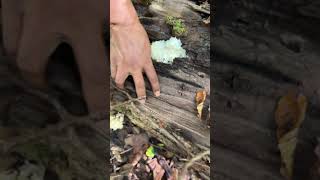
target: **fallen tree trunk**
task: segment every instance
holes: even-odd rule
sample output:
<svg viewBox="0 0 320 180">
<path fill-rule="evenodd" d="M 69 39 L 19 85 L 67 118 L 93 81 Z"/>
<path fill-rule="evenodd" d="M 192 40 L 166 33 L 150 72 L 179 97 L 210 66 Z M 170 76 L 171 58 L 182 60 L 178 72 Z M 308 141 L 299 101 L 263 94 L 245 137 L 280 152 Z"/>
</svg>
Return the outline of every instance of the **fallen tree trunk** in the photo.
<svg viewBox="0 0 320 180">
<path fill-rule="evenodd" d="M 318 36 L 314 29 L 319 29 L 319 20 L 311 19 L 300 16 L 297 9 L 306 5 L 289 1 L 285 1 L 265 6 L 269 1 L 250 2 L 245 0 L 238 3 L 219 1 L 217 7 L 219 12 L 215 18 L 216 25 L 212 34 L 214 38 L 212 49 L 215 53 L 212 69 L 213 75 L 212 80 L 214 85 L 213 104 L 213 113 L 215 117 L 215 134 L 213 134 L 213 143 L 217 150 L 213 156 L 217 168 L 213 174 L 214 179 L 283 179 L 280 173 L 281 159 L 276 136 L 275 109 L 279 98 L 287 94 L 289 89 L 297 89 L 308 98 L 308 108 L 305 121 L 299 135 L 299 141 L 295 157 L 296 157 L 294 175 L 298 179 L 308 179 L 313 150 L 312 146 L 314 138 L 320 135 L 319 122 L 319 89 L 319 72 L 320 68 L 318 50 Z M 309 22 L 314 22 L 312 29 Z"/>
<path fill-rule="evenodd" d="M 165 22 L 165 17 L 169 15 L 181 18 L 185 23 L 188 31 L 188 35 L 181 38 L 183 45 L 187 52 L 189 58 L 185 59 L 176 59 L 172 65 L 158 63 L 154 62 L 159 77 L 161 89 L 161 97 L 153 97 L 151 91 L 147 91 L 147 100 L 145 104 L 141 104 L 133 100 L 134 88 L 132 81 L 127 84 L 126 88 L 130 90 L 130 96 L 128 93 L 126 99 L 132 102 L 123 104 L 119 106 L 119 99 L 123 99 L 126 93 L 120 91 L 113 87 L 111 90 L 112 94 L 111 97 L 115 97 L 112 101 L 113 106 L 117 106 L 113 110 L 124 113 L 129 118 L 132 123 L 145 130 L 150 136 L 155 137 L 165 144 L 171 151 L 176 153 L 183 157 L 191 157 L 205 150 L 209 150 L 210 146 L 209 110 L 210 98 L 210 46 L 209 27 L 202 22 L 201 17 L 190 5 L 191 1 L 181 0 L 172 1 L 154 1 L 147 7 L 136 4 L 140 18 L 148 33 L 152 41 L 157 40 L 166 40 L 171 36 L 169 27 Z M 198 118 L 195 99 L 197 90 L 205 90 L 208 95 L 205 102 L 202 119 Z M 149 13 L 153 16 L 144 16 Z M 192 17 L 187 16 L 192 14 Z"/>
<path fill-rule="evenodd" d="M 40 93 L 24 86 L 23 81 L 19 80 L 17 71 L 7 64 L 3 57 L 0 57 L 0 95 L 1 99 L 0 104 L 1 129 L 0 134 L 0 150 L 5 153 L 0 155 L 0 171 L 5 175 L 7 169 L 12 170 L 12 176 L 18 178 L 14 173 L 26 166 L 19 166 L 13 170 L 9 168 L 19 160 L 20 155 L 24 157 L 21 160 L 35 162 L 39 165 L 38 170 L 46 174 L 45 178 L 78 179 L 105 179 L 105 144 L 109 141 L 107 131 L 102 127 L 107 127 L 108 119 L 93 120 L 89 117 L 79 117 L 71 116 L 64 108 L 82 114 L 86 114 L 81 99 L 81 91 L 77 77 L 73 77 L 74 72 L 62 66 L 58 62 L 51 79 L 48 77 L 51 86 L 56 88 L 52 94 Z M 149 135 L 157 138 L 163 142 L 168 148 L 182 157 L 188 159 L 199 153 L 209 149 L 210 144 L 209 121 L 209 95 L 204 106 L 204 111 L 202 121 L 197 116 L 195 99 L 196 91 L 204 89 L 210 95 L 210 83 L 209 28 L 200 21 L 185 21 L 189 31 L 189 35 L 181 38 L 188 55 L 189 59 L 178 59 L 171 65 L 159 64 L 155 63 L 161 85 L 161 95 L 159 99 L 152 96 L 148 90 L 148 99 L 145 105 L 140 104 L 133 100 L 131 104 L 124 104 L 113 109 L 125 113 L 133 123 L 147 131 Z M 164 39 L 160 35 L 171 37 L 169 28 L 164 22 L 163 16 L 158 16 L 147 17 L 140 14 L 140 18 L 152 40 Z M 116 103 L 120 103 L 121 96 L 127 98 L 134 96 L 133 84 L 129 82 L 126 87 L 132 92 L 130 96 L 112 88 L 112 95 Z M 71 54 L 54 57 L 58 58 L 73 59 Z M 168 30 L 157 34 L 157 28 L 162 28 Z M 61 100 L 68 103 L 64 106 L 60 106 Z M 10 154 L 11 161 L 5 159 Z M 11 156 L 13 154 L 19 155 L 19 157 Z M 209 161 L 207 155 L 205 159 Z M 63 49 L 61 53 L 65 54 Z M 61 93 L 65 95 L 60 97 Z"/>
</svg>

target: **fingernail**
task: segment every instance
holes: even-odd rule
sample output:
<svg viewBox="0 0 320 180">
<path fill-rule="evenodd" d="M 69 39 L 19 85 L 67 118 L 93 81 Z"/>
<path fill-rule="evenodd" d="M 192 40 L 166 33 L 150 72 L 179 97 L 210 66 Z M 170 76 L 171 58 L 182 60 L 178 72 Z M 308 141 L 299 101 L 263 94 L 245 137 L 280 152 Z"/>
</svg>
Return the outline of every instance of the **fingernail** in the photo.
<svg viewBox="0 0 320 180">
<path fill-rule="evenodd" d="M 140 97 L 139 100 L 140 103 L 144 104 L 146 101 L 146 97 Z"/>
<path fill-rule="evenodd" d="M 160 95 L 160 91 L 157 91 L 154 93 L 156 97 L 159 97 Z"/>
</svg>

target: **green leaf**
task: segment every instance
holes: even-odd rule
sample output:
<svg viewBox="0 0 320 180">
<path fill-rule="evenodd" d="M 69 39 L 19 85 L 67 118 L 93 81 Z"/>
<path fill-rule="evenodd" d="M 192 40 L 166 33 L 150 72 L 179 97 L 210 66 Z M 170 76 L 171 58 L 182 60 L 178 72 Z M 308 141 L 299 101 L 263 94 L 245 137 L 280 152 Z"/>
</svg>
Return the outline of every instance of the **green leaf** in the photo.
<svg viewBox="0 0 320 180">
<path fill-rule="evenodd" d="M 153 158 L 155 155 L 155 150 L 153 146 L 151 146 L 147 149 L 146 154 L 146 156 L 150 158 Z"/>
</svg>

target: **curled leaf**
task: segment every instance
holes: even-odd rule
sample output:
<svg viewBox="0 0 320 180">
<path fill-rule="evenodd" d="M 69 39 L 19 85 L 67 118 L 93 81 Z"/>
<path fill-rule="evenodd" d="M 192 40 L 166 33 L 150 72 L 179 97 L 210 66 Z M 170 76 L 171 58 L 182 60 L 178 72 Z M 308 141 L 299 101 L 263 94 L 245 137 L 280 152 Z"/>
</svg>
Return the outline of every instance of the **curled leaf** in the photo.
<svg viewBox="0 0 320 180">
<path fill-rule="evenodd" d="M 282 163 L 281 172 L 287 179 L 291 180 L 293 173 L 294 154 L 297 144 L 297 138 L 299 130 L 301 125 L 304 120 L 307 106 L 307 101 L 306 97 L 302 94 L 296 91 L 291 91 L 286 95 L 279 100 L 275 114 L 275 119 L 277 127 L 277 132 L 278 146 L 281 153 Z"/>
<path fill-rule="evenodd" d="M 148 164 L 153 173 L 153 179 L 156 180 L 161 180 L 165 173 L 165 171 L 162 167 L 158 162 L 157 158 L 154 158 L 150 160 L 149 159 Z"/>
<path fill-rule="evenodd" d="M 198 92 L 197 90 L 196 97 L 196 102 L 198 114 L 198 117 L 201 118 L 203 109 L 204 103 L 206 99 L 206 91 L 204 90 L 199 90 Z"/>
</svg>

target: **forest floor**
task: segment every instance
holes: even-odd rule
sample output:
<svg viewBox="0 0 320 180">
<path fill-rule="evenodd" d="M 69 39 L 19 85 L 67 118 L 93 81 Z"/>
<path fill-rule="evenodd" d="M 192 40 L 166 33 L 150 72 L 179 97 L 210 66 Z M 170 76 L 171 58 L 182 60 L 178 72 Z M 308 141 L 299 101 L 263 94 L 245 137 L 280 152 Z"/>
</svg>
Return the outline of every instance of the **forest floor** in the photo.
<svg viewBox="0 0 320 180">
<path fill-rule="evenodd" d="M 173 16 L 177 15 L 185 24 L 189 34 L 180 38 L 189 58 L 178 59 L 171 65 L 154 63 L 160 79 L 162 95 L 158 98 L 153 97 L 148 85 L 148 100 L 144 106 L 135 101 L 132 80 L 128 80 L 126 87 L 127 91 L 122 91 L 111 86 L 111 112 L 124 114 L 124 129 L 110 132 L 104 127 L 108 127 L 109 117 L 104 116 L 96 117 L 88 117 L 81 90 L 81 85 L 71 48 L 66 44 L 60 45 L 52 56 L 47 73 L 50 88 L 48 92 L 39 91 L 30 87 L 21 79 L 17 70 L 8 58 L 1 54 L 0 59 L 0 179 L 39 180 L 70 180 L 79 179 L 84 180 L 105 179 L 107 170 L 112 172 L 112 178 L 121 179 L 126 172 L 133 179 L 137 177 L 144 179 L 169 178 L 174 179 L 176 174 L 187 178 L 198 179 L 209 179 L 210 173 L 210 160 L 209 156 L 210 138 L 210 110 L 209 106 L 210 92 L 210 45 L 209 18 L 208 10 L 199 8 L 204 1 L 164 1 L 170 4 L 160 4 Z M 157 5 L 135 3 L 140 18 L 147 31 L 151 41 L 168 39 L 172 35 L 171 28 L 165 21 L 166 15 L 161 14 Z M 198 117 L 197 106 L 195 99 L 198 91 L 205 92 L 206 98 L 203 103 L 202 119 Z M 110 141 L 110 167 L 106 167 L 106 145 Z"/>
<path fill-rule="evenodd" d="M 111 113 L 115 116 L 124 116 L 124 122 L 123 129 L 111 131 L 111 150 L 110 169 L 112 169 L 112 179 L 121 179 L 129 174 L 129 179 L 179 179 L 210 179 L 210 131 L 210 74 L 210 39 L 209 34 L 210 18 L 210 5 L 205 1 L 192 2 L 191 1 L 178 0 L 174 1 L 154 1 L 150 2 L 144 1 L 136 1 L 135 5 L 142 23 L 146 29 L 152 42 L 160 40 L 167 40 L 172 36 L 180 38 L 189 58 L 176 58 L 172 65 L 158 62 L 154 62 L 160 81 L 162 95 L 158 98 L 153 96 L 148 86 L 148 96 L 146 104 L 135 102 L 132 80 L 128 82 L 125 92 L 113 87 L 111 91 Z M 183 22 L 183 26 L 189 32 L 180 36 L 176 35 L 171 24 L 165 21 L 169 17 L 176 17 Z M 196 97 L 203 98 L 202 118 L 198 117 Z"/>
</svg>

